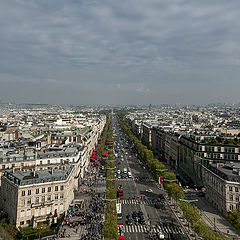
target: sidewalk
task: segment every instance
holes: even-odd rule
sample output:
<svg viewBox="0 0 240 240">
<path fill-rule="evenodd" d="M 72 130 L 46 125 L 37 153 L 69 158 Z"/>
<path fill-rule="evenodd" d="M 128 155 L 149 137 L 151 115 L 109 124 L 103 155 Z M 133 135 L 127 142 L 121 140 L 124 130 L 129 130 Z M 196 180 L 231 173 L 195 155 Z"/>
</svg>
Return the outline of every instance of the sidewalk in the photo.
<svg viewBox="0 0 240 240">
<path fill-rule="evenodd" d="M 231 239 L 240 239 L 240 237 L 237 233 L 236 229 L 225 219 L 217 209 L 212 206 L 211 205 L 204 197 L 201 197 L 195 196 L 195 199 L 198 199 L 198 202 L 195 202 L 195 204 L 201 212 L 202 218 L 210 227 L 214 229 L 214 228 L 218 231 L 229 237 L 231 237 Z"/>
<path fill-rule="evenodd" d="M 197 196 L 197 192 L 193 189 L 188 189 L 188 193 L 186 194 L 185 195 L 185 199 L 190 200 L 197 200 L 195 199 L 199 200 L 193 203 L 198 209 L 199 209 L 202 216 L 203 221 L 211 227 L 212 229 L 222 233 L 226 236 L 229 237 L 234 240 L 240 240 L 240 236 L 238 235 L 236 230 L 219 211 L 215 208 L 203 197 Z M 166 168 L 175 173 L 177 172 L 171 168 L 171 166 L 165 163 Z"/>
</svg>

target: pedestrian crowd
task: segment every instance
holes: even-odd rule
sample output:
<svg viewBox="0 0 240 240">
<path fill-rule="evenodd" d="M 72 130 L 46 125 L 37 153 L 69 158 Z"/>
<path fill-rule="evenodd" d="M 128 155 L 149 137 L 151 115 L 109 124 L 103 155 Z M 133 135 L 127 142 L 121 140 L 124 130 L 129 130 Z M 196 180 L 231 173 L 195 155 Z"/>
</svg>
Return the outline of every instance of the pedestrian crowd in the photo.
<svg viewBox="0 0 240 240">
<path fill-rule="evenodd" d="M 66 213 L 59 232 L 58 237 L 63 238 L 70 238 L 72 234 L 68 232 L 79 234 L 79 240 L 99 240 L 103 239 L 104 216 L 105 208 L 105 192 L 100 194 L 101 193 L 96 193 L 96 189 L 94 189 L 93 183 L 96 183 L 98 179 L 97 176 L 98 172 L 96 166 L 91 166 L 89 171 L 86 174 L 85 178 L 81 180 L 79 189 L 78 194 L 80 194 L 84 200 L 84 198 L 88 197 L 79 204 L 76 204 L 70 207 L 67 213 Z M 73 230 L 69 231 L 69 228 Z"/>
</svg>

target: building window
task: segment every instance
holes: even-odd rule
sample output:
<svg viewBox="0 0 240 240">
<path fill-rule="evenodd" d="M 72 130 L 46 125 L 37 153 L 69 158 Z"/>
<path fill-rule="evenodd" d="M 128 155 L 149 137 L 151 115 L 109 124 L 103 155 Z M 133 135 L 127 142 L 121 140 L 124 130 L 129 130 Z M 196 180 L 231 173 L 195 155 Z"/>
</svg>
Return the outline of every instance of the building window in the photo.
<svg viewBox="0 0 240 240">
<path fill-rule="evenodd" d="M 232 191 L 233 190 L 231 185 L 230 187 L 229 185 L 229 191 Z"/>
<path fill-rule="evenodd" d="M 42 188 L 42 193 L 45 193 L 45 188 Z"/>
<path fill-rule="evenodd" d="M 37 204 L 39 204 L 39 197 L 36 197 L 35 202 Z"/>
<path fill-rule="evenodd" d="M 64 198 L 64 194 L 62 192 L 60 195 L 60 199 L 63 199 Z"/>
<path fill-rule="evenodd" d="M 2 169 L 5 169 L 5 165 L 2 165 Z"/>
<path fill-rule="evenodd" d="M 22 196 L 25 196 L 25 191 L 22 191 Z"/>
<path fill-rule="evenodd" d="M 55 186 L 55 191 L 58 191 L 58 186 Z"/>
<path fill-rule="evenodd" d="M 47 197 L 47 201 L 50 202 L 51 200 L 51 195 L 48 195 Z"/>
<path fill-rule="evenodd" d="M 229 198 L 230 201 L 233 201 L 233 195 L 230 195 Z"/>
<path fill-rule="evenodd" d="M 50 160 L 48 160 L 48 164 L 50 164 Z"/>
<path fill-rule="evenodd" d="M 42 201 L 40 202 L 44 203 L 45 201 L 45 196 L 42 196 Z"/>
<path fill-rule="evenodd" d="M 36 189 L 36 194 L 39 194 L 39 189 Z"/>
<path fill-rule="evenodd" d="M 20 225 L 24 225 L 24 221 L 22 221 L 21 220 Z"/>
<path fill-rule="evenodd" d="M 30 220 L 26 220 L 26 224 L 30 225 L 31 221 Z"/>
<path fill-rule="evenodd" d="M 27 200 L 27 204 L 30 205 L 31 203 L 31 198 L 28 198 Z"/>
<path fill-rule="evenodd" d="M 58 200 L 58 194 L 55 194 L 55 200 Z"/>
<path fill-rule="evenodd" d="M 64 190 L 64 186 L 62 184 L 60 188 L 61 191 Z"/>
<path fill-rule="evenodd" d="M 40 165 L 42 165 L 42 161 L 40 161 Z"/>
<path fill-rule="evenodd" d="M 235 198 L 238 203 L 239 201 L 239 196 L 235 196 L 237 197 Z"/>
<path fill-rule="evenodd" d="M 233 210 L 233 206 L 234 205 L 230 204 L 230 210 Z"/>
<path fill-rule="evenodd" d="M 28 190 L 28 195 L 31 195 L 31 190 Z"/>
<path fill-rule="evenodd" d="M 237 187 L 235 187 L 235 192 L 239 192 L 239 188 Z"/>
<path fill-rule="evenodd" d="M 25 200 L 23 200 L 25 199 L 21 200 L 21 207 L 25 206 Z"/>
<path fill-rule="evenodd" d="M 31 216 L 31 209 L 27 209 L 26 214 L 26 216 Z"/>
<path fill-rule="evenodd" d="M 48 192 L 51 192 L 51 187 L 48 187 Z"/>
</svg>

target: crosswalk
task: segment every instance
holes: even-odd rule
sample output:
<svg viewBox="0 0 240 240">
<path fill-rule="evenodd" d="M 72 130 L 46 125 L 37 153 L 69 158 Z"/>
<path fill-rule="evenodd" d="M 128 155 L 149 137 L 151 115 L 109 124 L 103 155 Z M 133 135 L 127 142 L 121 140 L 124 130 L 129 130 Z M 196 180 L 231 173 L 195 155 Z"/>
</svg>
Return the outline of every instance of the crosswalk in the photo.
<svg viewBox="0 0 240 240">
<path fill-rule="evenodd" d="M 134 180 L 145 181 L 149 181 L 153 182 L 154 180 L 151 178 L 145 178 L 133 177 L 131 178 L 116 178 L 117 181 L 127 181 Z"/>
<path fill-rule="evenodd" d="M 162 232 L 166 234 L 183 234 L 183 230 L 181 228 L 174 225 L 160 224 L 158 225 L 151 226 L 150 230 L 149 228 L 149 227 L 145 225 L 124 225 L 123 227 L 123 231 L 126 233 L 131 233 L 146 232 L 148 231 L 156 233 L 157 232 Z"/>
<path fill-rule="evenodd" d="M 117 178 L 117 181 L 130 181 L 131 180 L 132 182 L 133 178 L 119 178 L 121 179 Z"/>
<path fill-rule="evenodd" d="M 141 204 L 154 205 L 156 202 L 156 200 L 152 199 L 143 199 L 145 200 L 139 199 L 117 199 L 117 203 L 128 204 Z M 162 200 L 158 200 L 158 204 L 161 205 L 165 205 L 165 200 L 161 199 Z"/>
</svg>

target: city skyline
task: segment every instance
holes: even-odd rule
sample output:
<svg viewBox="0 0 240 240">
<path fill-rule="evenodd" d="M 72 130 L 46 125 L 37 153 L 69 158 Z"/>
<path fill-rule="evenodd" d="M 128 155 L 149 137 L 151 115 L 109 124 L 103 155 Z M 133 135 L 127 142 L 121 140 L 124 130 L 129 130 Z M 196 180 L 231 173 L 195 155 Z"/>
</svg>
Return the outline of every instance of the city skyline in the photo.
<svg viewBox="0 0 240 240">
<path fill-rule="evenodd" d="M 240 33 L 238 26 L 238 18 L 240 3 L 235 1 L 205 1 L 198 2 L 174 0 L 170 2 L 153 0 L 103 1 L 74 1 L 60 0 L 35 2 L 4 0 L 1 5 L 0 13 L 0 20 L 2 24 L 0 40 L 0 93 L 2 102 L 16 102 L 62 104 L 159 104 L 163 103 L 170 104 L 178 103 L 185 104 L 203 104 L 214 102 L 239 103 L 238 90 L 240 86 L 239 75 L 240 54 L 238 48 Z"/>
</svg>

